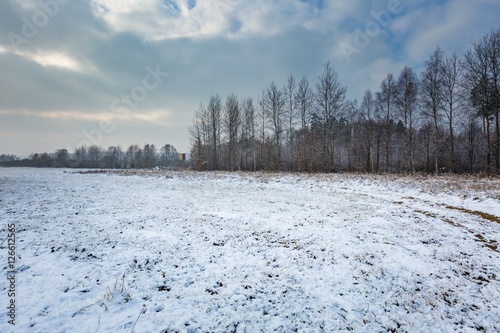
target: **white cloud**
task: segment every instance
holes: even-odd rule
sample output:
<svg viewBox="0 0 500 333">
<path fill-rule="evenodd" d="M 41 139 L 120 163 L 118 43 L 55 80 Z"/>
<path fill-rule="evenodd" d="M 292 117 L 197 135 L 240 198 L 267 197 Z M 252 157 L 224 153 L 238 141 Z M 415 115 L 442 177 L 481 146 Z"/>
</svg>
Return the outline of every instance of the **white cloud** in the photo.
<svg viewBox="0 0 500 333">
<path fill-rule="evenodd" d="M 144 36 L 148 39 L 173 38 L 184 37 L 193 37 L 215 33 L 224 29 L 227 24 L 225 16 L 231 8 L 222 4 L 225 2 L 217 2 L 214 4 L 208 1 L 212 6 L 207 5 L 207 1 L 199 4 L 191 11 L 187 8 L 187 3 L 183 1 L 175 2 L 171 5 L 160 0 L 133 1 L 133 0 L 120 1 L 108 0 L 91 0 L 92 7 L 96 16 L 102 18 L 114 31 L 127 31 L 136 33 Z"/>
<path fill-rule="evenodd" d="M 152 110 L 148 112 L 138 112 L 131 114 L 131 119 L 127 119 L 127 121 L 132 121 L 137 120 L 163 126 L 167 126 L 172 125 L 171 116 L 172 118 L 172 112 L 164 109 L 158 109 L 156 110 Z"/>
<path fill-rule="evenodd" d="M 35 62 L 40 65 L 46 67 L 56 67 L 74 71 L 82 71 L 83 67 L 81 63 L 77 60 L 69 55 L 65 53 L 57 51 L 14 51 L 3 48 L 0 45 L 0 53 L 12 53 L 29 60 Z M 91 67 L 87 66 L 86 69 L 87 70 L 91 69 Z"/>
<path fill-rule="evenodd" d="M 75 59 L 66 54 L 59 52 L 44 52 L 42 53 L 37 53 L 25 56 L 29 58 L 43 66 L 48 66 L 59 67 L 70 70 L 77 71 L 81 71 L 82 69 L 80 63 Z"/>
<path fill-rule="evenodd" d="M 42 111 L 20 110 L 15 111 L 7 110 L 0 110 L 0 115 L 11 115 L 31 117 L 35 117 L 48 119 L 52 119 L 64 121 L 93 121 L 97 122 L 102 120 L 105 121 L 109 121 L 120 117 L 110 112 L 108 113 L 89 113 L 78 111 Z"/>
<path fill-rule="evenodd" d="M 283 2 L 260 0 L 249 1 L 237 0 L 212 0 L 198 1 L 195 7 L 190 9 L 187 0 L 157 0 L 137 1 L 91 0 L 93 10 L 95 15 L 104 20 L 114 31 L 127 31 L 142 35 L 149 40 L 182 38 L 180 37 L 197 38 L 220 36 L 234 38 L 252 35 L 269 36 L 277 35 L 295 27 L 303 27 L 310 30 L 330 30 L 335 27 L 335 22 L 341 19 L 346 15 L 356 15 L 356 1 L 347 3 L 343 2 L 327 2 L 322 10 L 307 2 L 296 0 Z"/>
<path fill-rule="evenodd" d="M 126 114 L 113 112 L 106 112 L 92 113 L 81 111 L 41 111 L 19 110 L 15 111 L 7 110 L 0 110 L 0 115 L 3 116 L 13 115 L 18 116 L 34 117 L 64 121 L 81 121 L 98 122 L 102 121 L 111 122 L 132 122 L 140 121 L 153 124 L 166 126 L 171 125 L 172 112 L 165 109 L 153 109 L 155 110 L 143 111 L 131 111 L 128 115 Z"/>
</svg>

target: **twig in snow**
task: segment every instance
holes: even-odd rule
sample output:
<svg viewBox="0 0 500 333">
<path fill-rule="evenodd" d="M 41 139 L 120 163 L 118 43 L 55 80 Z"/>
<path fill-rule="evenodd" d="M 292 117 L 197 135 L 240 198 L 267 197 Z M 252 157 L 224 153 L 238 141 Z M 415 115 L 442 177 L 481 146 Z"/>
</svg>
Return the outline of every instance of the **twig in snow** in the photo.
<svg viewBox="0 0 500 333">
<path fill-rule="evenodd" d="M 94 305 L 95 305 L 101 301 L 99 300 L 89 305 L 84 307 L 77 311 L 72 315 L 72 318 L 76 316 L 76 315 L 80 313 L 84 310 Z"/>
<path fill-rule="evenodd" d="M 135 322 L 134 321 L 134 325 L 132 327 L 130 332 L 133 333 L 135 327 L 142 313 L 144 312 L 145 308 L 144 309 L 145 305 L 143 305 L 143 310 L 142 308 Z"/>
</svg>

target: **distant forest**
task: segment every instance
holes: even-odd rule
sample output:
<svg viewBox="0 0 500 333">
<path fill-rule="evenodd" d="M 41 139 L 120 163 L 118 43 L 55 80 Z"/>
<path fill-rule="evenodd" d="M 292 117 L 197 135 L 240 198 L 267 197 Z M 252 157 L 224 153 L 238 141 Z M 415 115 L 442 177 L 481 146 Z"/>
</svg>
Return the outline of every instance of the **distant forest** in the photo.
<svg viewBox="0 0 500 333">
<path fill-rule="evenodd" d="M 332 64 L 328 62 L 324 67 L 324 72 L 312 86 L 306 77 L 298 80 L 291 74 L 282 87 L 272 81 L 258 98 L 240 99 L 232 93 L 223 100 L 217 93 L 205 104 L 201 103 L 190 128 L 192 166 L 199 170 L 257 170 L 311 172 L 332 172 L 341 171 L 410 173 L 414 172 L 441 173 L 445 172 L 464 173 L 481 172 L 500 173 L 500 133 L 499 122 L 500 100 L 500 28 L 489 32 L 473 43 L 465 54 L 447 54 L 438 47 L 428 58 L 421 73 L 417 73 L 410 67 L 406 67 L 397 75 L 389 74 L 382 80 L 378 91 L 367 90 L 360 100 L 347 100 L 346 95 L 347 88 L 342 85 Z"/>
<path fill-rule="evenodd" d="M 26 159 L 20 159 L 13 155 L 0 155 L 0 166 L 14 167 L 18 166 L 27 167 L 86 168 L 125 169 L 135 169 L 161 167 L 166 168 L 177 168 L 185 165 L 181 158 L 183 154 L 179 154 L 173 146 L 168 144 L 162 147 L 158 150 L 154 144 L 146 144 L 141 148 L 138 144 L 128 146 L 130 147 L 124 152 L 120 146 L 112 146 L 107 149 L 95 145 L 78 147 L 72 154 L 66 149 L 59 149 L 53 153 L 35 153 Z"/>
</svg>

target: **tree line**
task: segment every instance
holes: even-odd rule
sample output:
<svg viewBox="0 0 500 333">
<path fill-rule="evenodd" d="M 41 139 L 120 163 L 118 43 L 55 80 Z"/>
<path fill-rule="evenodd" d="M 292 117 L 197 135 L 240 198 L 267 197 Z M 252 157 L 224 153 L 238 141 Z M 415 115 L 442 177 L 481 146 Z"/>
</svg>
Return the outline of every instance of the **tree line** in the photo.
<svg viewBox="0 0 500 333">
<path fill-rule="evenodd" d="M 311 172 L 331 172 L 340 171 L 408 173 L 417 172 L 439 173 L 444 172 L 500 172 L 500 133 L 499 122 L 500 100 L 500 28 L 489 32 L 473 43 L 463 55 L 445 53 L 438 47 L 429 56 L 420 74 L 407 65 L 398 75 L 388 74 L 381 82 L 378 91 L 367 90 L 359 101 L 346 98 L 347 89 L 340 81 L 331 62 L 326 63 L 323 72 L 313 86 L 305 76 L 298 81 L 292 73 L 281 87 L 273 81 L 256 99 L 251 97 L 240 99 L 233 93 L 222 99 L 218 94 L 212 95 L 206 105 L 201 102 L 190 127 L 192 165 L 199 170 L 257 170 Z"/>
<path fill-rule="evenodd" d="M 0 165 L 7 166 L 50 167 L 85 168 L 128 169 L 135 169 L 159 167 L 170 168 L 177 168 L 181 166 L 180 155 L 172 145 L 166 144 L 158 149 L 154 144 L 146 144 L 142 147 L 134 143 L 124 150 L 119 146 L 111 146 L 106 149 L 96 145 L 85 146 L 85 145 L 75 148 L 74 152 L 70 153 L 67 149 L 59 149 L 52 153 L 32 153 L 29 158 L 20 160 L 12 155 L 6 156 L 0 160 Z"/>
</svg>

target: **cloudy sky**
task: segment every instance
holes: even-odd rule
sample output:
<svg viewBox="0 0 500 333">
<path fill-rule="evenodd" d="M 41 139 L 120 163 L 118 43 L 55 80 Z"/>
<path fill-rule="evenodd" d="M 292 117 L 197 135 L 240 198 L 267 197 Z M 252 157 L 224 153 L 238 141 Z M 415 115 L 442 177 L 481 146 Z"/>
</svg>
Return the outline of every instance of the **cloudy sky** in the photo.
<svg viewBox="0 0 500 333">
<path fill-rule="evenodd" d="M 390 72 L 397 74 L 406 63 L 419 70 L 429 54 L 439 45 L 447 52 L 464 52 L 471 42 L 490 30 L 500 26 L 500 2 L 496 0 L 382 0 L 378 1 L 354 0 L 293 0 L 287 1 L 265 0 L 0 0 L 0 152 L 21 155 L 64 148 L 72 151 L 76 145 L 97 143 L 102 146 L 154 143 L 158 146 L 171 143 L 180 151 L 188 151 L 190 146 L 188 130 L 192 117 L 200 102 L 206 102 L 214 92 L 224 96 L 234 92 L 240 97 L 256 97 L 273 80 L 282 85 L 291 72 L 298 78 L 306 75 L 314 85 L 326 61 L 331 61 L 343 84 L 347 86 L 349 98 L 360 98 L 367 88 L 376 90 L 384 76 Z"/>
</svg>

